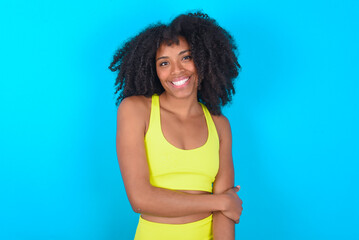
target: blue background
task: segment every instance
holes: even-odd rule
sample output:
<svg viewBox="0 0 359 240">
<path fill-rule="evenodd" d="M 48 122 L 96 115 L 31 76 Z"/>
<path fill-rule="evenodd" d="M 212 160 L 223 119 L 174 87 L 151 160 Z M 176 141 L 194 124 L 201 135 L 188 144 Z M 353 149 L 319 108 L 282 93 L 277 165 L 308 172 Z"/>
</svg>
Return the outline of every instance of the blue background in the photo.
<svg viewBox="0 0 359 240">
<path fill-rule="evenodd" d="M 239 61 L 243 68 L 236 84 L 237 92 L 231 105 L 224 110 L 232 125 L 236 179 L 236 183 L 241 185 L 240 196 L 244 202 L 244 210 L 240 224 L 236 225 L 237 239 L 359 239 L 359 196 L 358 192 L 359 128 L 359 73 L 359 7 L 357 1 L 313 1 L 307 0 L 295 1 L 265 0 L 243 1 L 118 1 L 112 0 L 88 1 L 5 1 L 0 1 L 0 113 L 0 239 L 89 239 L 133 239 L 138 215 L 132 212 L 125 193 L 117 161 L 115 148 L 116 110 L 113 88 L 115 74 L 106 69 L 115 51 L 124 41 L 133 36 L 149 24 L 159 21 L 168 22 L 179 14 L 189 10 L 202 9 L 233 34 L 239 46 Z"/>
</svg>

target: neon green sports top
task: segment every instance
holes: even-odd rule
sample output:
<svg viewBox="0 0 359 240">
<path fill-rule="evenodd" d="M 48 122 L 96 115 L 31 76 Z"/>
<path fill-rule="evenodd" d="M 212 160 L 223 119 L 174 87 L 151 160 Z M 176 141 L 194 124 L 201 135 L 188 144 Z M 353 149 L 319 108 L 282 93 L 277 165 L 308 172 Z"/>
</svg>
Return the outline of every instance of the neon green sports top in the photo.
<svg viewBox="0 0 359 240">
<path fill-rule="evenodd" d="M 206 143 L 200 147 L 194 149 L 186 150 L 181 149 L 174 146 L 167 141 L 163 135 L 161 127 L 160 114 L 160 109 L 159 96 L 156 94 L 152 96 L 151 111 L 149 125 L 145 138 L 145 144 L 146 152 L 150 173 L 150 182 L 153 186 L 158 187 L 175 190 L 194 190 L 212 192 L 212 186 L 219 168 L 219 140 L 215 125 L 209 112 L 205 105 L 200 103 L 204 113 L 208 130 L 208 137 Z"/>
</svg>

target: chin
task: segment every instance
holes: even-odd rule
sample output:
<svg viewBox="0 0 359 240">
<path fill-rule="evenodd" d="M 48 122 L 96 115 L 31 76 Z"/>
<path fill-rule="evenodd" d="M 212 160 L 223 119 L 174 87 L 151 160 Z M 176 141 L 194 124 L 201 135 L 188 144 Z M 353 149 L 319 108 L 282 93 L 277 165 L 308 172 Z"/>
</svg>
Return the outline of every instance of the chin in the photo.
<svg viewBox="0 0 359 240">
<path fill-rule="evenodd" d="M 169 94 L 176 98 L 183 99 L 195 97 L 197 98 L 197 90 L 195 89 L 186 89 L 188 91 L 166 91 L 168 95 Z"/>
</svg>

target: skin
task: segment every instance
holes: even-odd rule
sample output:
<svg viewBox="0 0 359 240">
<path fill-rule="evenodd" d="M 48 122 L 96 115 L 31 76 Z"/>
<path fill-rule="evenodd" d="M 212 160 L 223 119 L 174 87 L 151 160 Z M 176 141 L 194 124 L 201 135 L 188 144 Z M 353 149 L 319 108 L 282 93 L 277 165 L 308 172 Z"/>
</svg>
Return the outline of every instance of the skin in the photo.
<svg viewBox="0 0 359 240">
<path fill-rule="evenodd" d="M 202 191 L 171 190 L 154 187 L 149 183 L 149 172 L 143 140 L 148 128 L 151 108 L 151 99 L 143 96 L 132 96 L 123 100 L 118 108 L 117 142 L 116 140 L 118 159 L 127 195 L 134 211 L 140 213 L 143 219 L 155 222 L 177 224 L 187 223 L 197 221 L 206 217 L 213 213 L 213 232 L 215 240 L 226 239 L 234 239 L 234 224 L 239 221 L 242 210 L 242 202 L 237 194 L 239 187 L 233 187 L 234 181 L 234 174 L 231 144 L 231 132 L 228 120 L 223 116 L 211 116 L 216 126 L 220 142 L 220 167 L 214 183 L 213 194 Z M 168 142 L 178 148 L 187 150 L 200 147 L 206 142 L 208 135 L 207 127 L 203 111 L 197 100 L 198 75 L 187 42 L 183 37 L 179 37 L 179 44 L 168 45 L 163 43 L 156 52 L 156 68 L 157 74 L 165 91 L 160 96 L 160 112 L 162 133 Z M 187 79 L 189 80 L 180 86 L 176 86 L 173 82 L 180 83 Z"/>
</svg>

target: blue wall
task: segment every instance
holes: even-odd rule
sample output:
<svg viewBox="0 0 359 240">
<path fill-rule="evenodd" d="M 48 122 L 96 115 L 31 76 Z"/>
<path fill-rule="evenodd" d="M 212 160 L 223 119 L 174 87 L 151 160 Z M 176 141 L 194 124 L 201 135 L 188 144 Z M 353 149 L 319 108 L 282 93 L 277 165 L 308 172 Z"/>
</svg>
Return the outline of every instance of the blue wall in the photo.
<svg viewBox="0 0 359 240">
<path fill-rule="evenodd" d="M 244 210 L 240 224 L 236 225 L 237 239 L 261 240 L 266 239 L 359 239 L 358 221 L 359 119 L 359 46 L 359 7 L 357 1 L 279 1 L 186 1 L 95 1 L 25 1 L 0 1 L 0 113 L 0 239 L 89 239 L 133 239 L 138 217 L 131 209 L 126 196 L 117 162 L 115 148 L 116 111 L 113 87 L 115 75 L 106 69 L 116 48 L 127 39 L 137 33 L 150 23 L 161 21 L 167 22 L 180 13 L 193 9 L 202 9 L 232 33 L 239 45 L 239 60 L 243 68 L 237 83 L 237 92 L 231 105 L 224 110 L 232 124 L 236 178 L 236 183 L 241 185 L 240 195 L 244 202 Z"/>
</svg>

